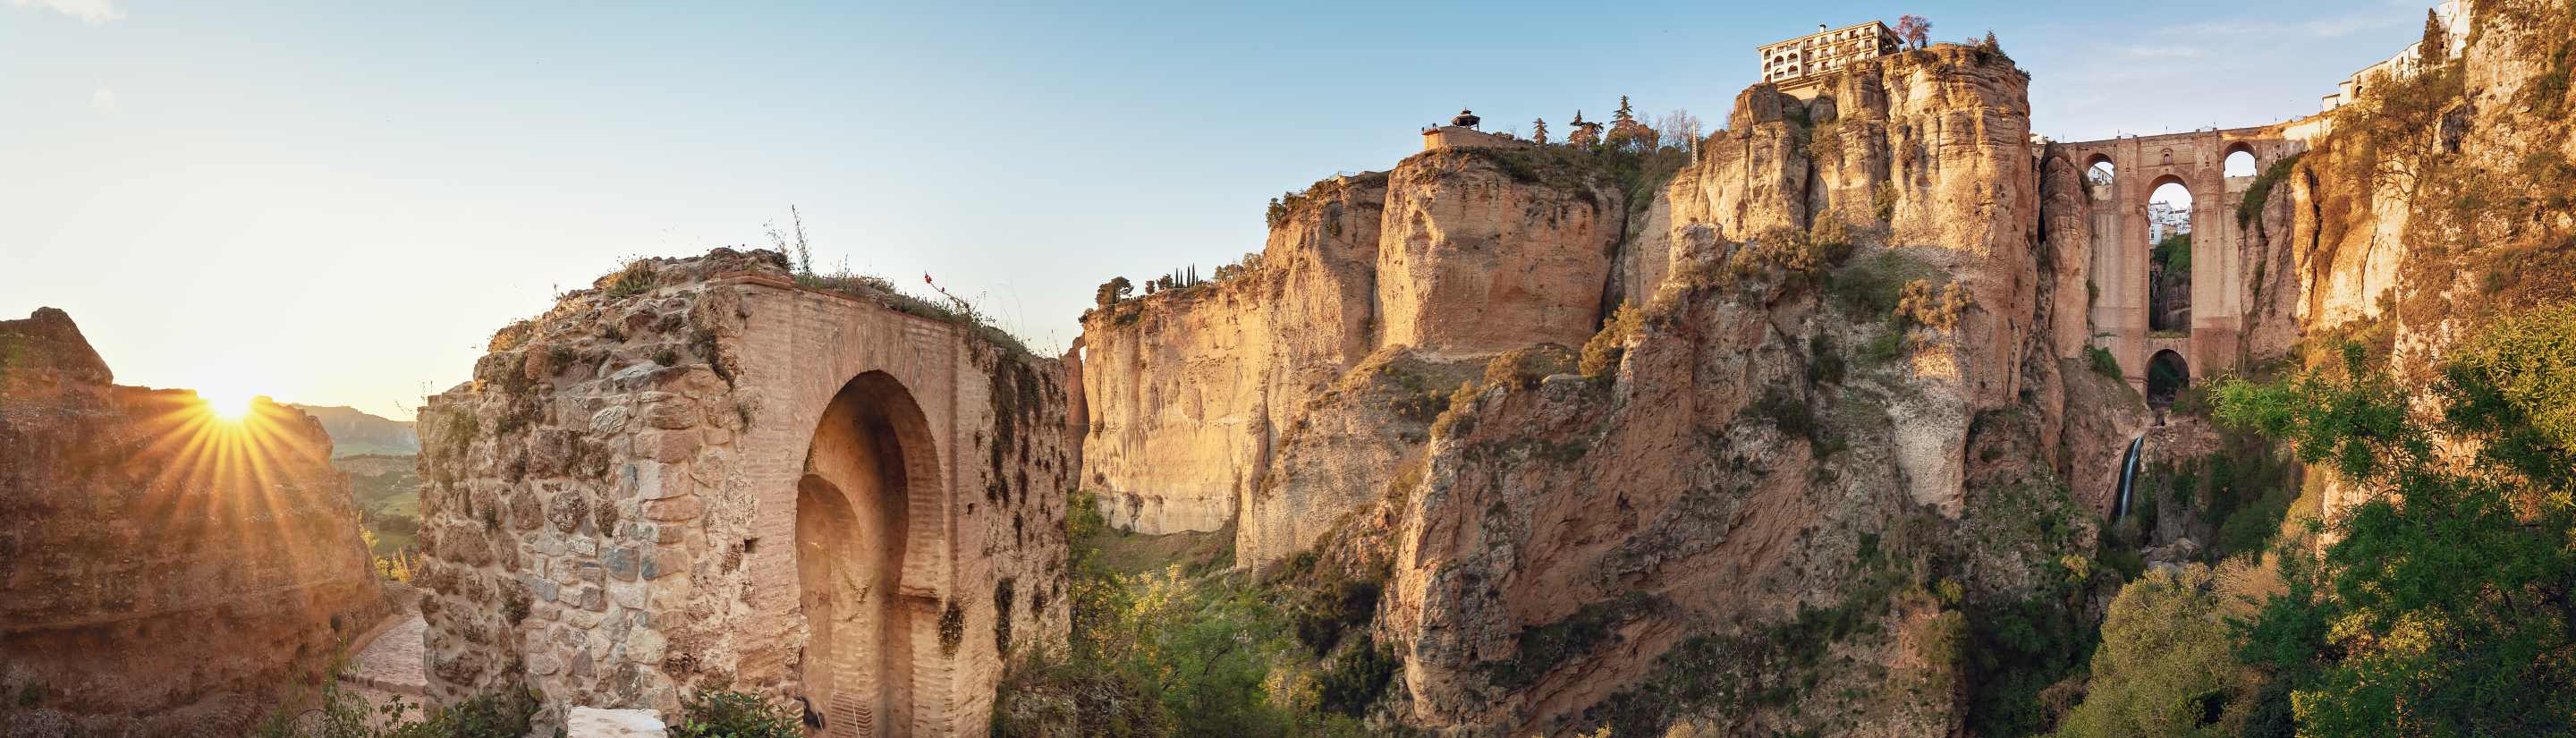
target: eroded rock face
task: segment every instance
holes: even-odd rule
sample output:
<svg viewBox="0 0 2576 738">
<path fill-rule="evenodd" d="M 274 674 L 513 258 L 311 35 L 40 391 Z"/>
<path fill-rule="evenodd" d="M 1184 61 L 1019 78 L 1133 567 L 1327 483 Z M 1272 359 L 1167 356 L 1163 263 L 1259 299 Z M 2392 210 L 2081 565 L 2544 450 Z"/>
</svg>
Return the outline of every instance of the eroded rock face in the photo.
<svg viewBox="0 0 2576 738">
<path fill-rule="evenodd" d="M 11 696 L 0 710 L 0 732 L 12 735 L 236 735 L 272 706 L 291 681 L 317 672 L 340 643 L 371 625 L 387 605 L 359 536 L 358 513 L 344 477 L 329 464 L 332 443 L 314 418 L 262 400 L 239 422 L 217 418 L 192 392 L 120 386 L 66 314 L 47 307 L 25 320 L 0 321 L 0 690 Z"/>
<path fill-rule="evenodd" d="M 1069 373 L 1056 362 L 995 342 L 971 325 L 937 317 L 936 306 L 857 281 L 798 286 L 774 252 L 717 250 L 701 258 L 645 260 L 496 335 L 472 382 L 433 398 L 422 414 L 423 534 L 430 692 L 442 701 L 526 685 L 547 695 L 539 722 L 560 724 L 566 704 L 676 711 L 687 688 L 739 688 L 812 712 L 830 735 L 981 735 L 1007 655 L 1062 642 L 1067 624 L 1062 516 L 1079 453 L 1069 420 Z"/>
</svg>

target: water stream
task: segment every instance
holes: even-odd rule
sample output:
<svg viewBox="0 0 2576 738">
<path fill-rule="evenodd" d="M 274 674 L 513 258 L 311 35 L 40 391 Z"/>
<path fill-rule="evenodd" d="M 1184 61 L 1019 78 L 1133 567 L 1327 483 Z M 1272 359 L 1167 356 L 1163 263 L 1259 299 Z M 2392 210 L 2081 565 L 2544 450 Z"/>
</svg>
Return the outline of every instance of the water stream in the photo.
<svg viewBox="0 0 2576 738">
<path fill-rule="evenodd" d="M 2110 519 L 2115 523 L 2128 514 L 2130 509 L 2132 488 L 2138 468 L 2145 434 L 2139 434 L 2128 447 L 2121 468 L 2115 505 Z"/>
</svg>

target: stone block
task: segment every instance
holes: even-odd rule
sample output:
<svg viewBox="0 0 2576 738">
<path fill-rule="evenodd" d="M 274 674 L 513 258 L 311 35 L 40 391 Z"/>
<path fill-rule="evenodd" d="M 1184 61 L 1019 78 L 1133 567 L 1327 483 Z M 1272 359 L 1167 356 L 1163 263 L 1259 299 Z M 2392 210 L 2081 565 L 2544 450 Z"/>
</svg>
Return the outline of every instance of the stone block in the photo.
<svg viewBox="0 0 2576 738">
<path fill-rule="evenodd" d="M 631 581 L 637 578 L 640 571 L 640 555 L 633 547 L 614 547 L 609 550 L 603 559 L 609 576 L 622 581 Z"/>
<path fill-rule="evenodd" d="M 700 435 L 696 430 L 653 430 L 635 435 L 635 451 L 637 456 L 669 464 L 675 464 L 687 461 L 696 453 L 701 444 Z"/>
<path fill-rule="evenodd" d="M 585 707 L 573 707 L 568 712 L 565 728 L 567 738 L 667 738 L 668 733 L 657 711 L 632 709 L 610 710 Z"/>
<path fill-rule="evenodd" d="M 642 506 L 643 516 L 651 520 L 667 522 L 691 520 L 699 517 L 703 510 L 703 505 L 695 494 L 645 502 Z"/>
</svg>

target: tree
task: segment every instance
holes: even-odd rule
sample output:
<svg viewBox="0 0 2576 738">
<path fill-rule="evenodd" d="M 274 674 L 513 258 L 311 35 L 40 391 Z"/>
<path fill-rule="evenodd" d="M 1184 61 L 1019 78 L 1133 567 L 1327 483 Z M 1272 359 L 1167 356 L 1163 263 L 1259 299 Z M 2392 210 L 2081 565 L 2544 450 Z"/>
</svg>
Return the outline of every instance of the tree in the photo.
<svg viewBox="0 0 2576 738">
<path fill-rule="evenodd" d="M 1932 26 L 1930 22 L 1923 17 L 1909 14 L 1900 17 L 1895 31 L 1902 39 L 1919 49 L 1927 45 Z"/>
<path fill-rule="evenodd" d="M 1629 98 L 1623 95 L 1606 138 L 1608 143 L 1615 148 L 1638 150 L 1651 150 L 1656 147 L 1658 135 L 1654 129 L 1643 124 L 1635 118 Z"/>
<path fill-rule="evenodd" d="M 1659 140 L 1666 146 L 1676 148 L 1685 153 L 1693 151 L 1701 137 L 1701 121 L 1686 110 L 1677 109 L 1658 119 L 1655 125 Z"/>
<path fill-rule="evenodd" d="M 2001 51 L 1998 38 L 1990 28 L 1978 43 L 1978 47 L 1983 50 L 1990 52 L 2000 53 Z"/>
<path fill-rule="evenodd" d="M 2266 598 L 2254 619 L 2239 628 L 2240 658 L 2290 687 L 2274 710 L 2294 715 L 2300 735 L 2562 735 L 2576 729 L 2576 501 L 2576 428 L 2564 423 L 2576 403 L 2576 307 L 2561 307 L 2503 322 L 2461 346 L 2427 389 L 2392 378 L 2359 342 L 2343 346 L 2342 361 L 2275 384 L 2232 381 L 2217 386 L 2215 406 L 2221 421 L 2290 442 L 2299 460 L 2363 493 L 2363 500 L 2311 527 L 2334 541 L 2320 549 L 2288 545 L 2277 551 L 2285 590 Z"/>
<path fill-rule="evenodd" d="M 2449 56 L 2449 46 L 2448 29 L 2437 12 L 2432 9 L 2428 9 L 2418 53 L 2422 66 L 2428 69 L 2446 63 Z"/>
<path fill-rule="evenodd" d="M 1533 126 L 1533 140 L 1540 145 L 1546 145 L 1548 142 L 1548 135 L 1546 123 L 1543 118 L 1534 119 Z"/>
<path fill-rule="evenodd" d="M 1096 289 L 1095 300 L 1099 307 L 1106 308 L 1130 296 L 1133 291 L 1133 286 L 1128 278 L 1120 276 L 1102 284 Z"/>
<path fill-rule="evenodd" d="M 2101 629 L 2101 641 L 2092 656 L 2085 699 L 2058 724 L 2057 738 L 2090 738 L 2114 736 L 2242 736 L 2260 680 L 2235 659 L 2225 620 L 2241 615 L 2241 593 L 2228 590 L 2207 566 L 2193 564 L 2176 571 L 2153 570 L 2122 588 L 2110 606 Z M 2231 561 L 2226 567 L 2241 568 L 2245 564 Z"/>
</svg>

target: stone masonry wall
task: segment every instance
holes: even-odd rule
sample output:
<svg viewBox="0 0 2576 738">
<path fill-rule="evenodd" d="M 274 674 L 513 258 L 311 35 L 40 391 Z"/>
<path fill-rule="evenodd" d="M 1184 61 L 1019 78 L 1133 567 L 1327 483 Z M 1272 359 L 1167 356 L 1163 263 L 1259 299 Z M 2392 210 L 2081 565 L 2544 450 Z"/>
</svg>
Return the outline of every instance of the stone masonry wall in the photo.
<svg viewBox="0 0 2576 738">
<path fill-rule="evenodd" d="M 855 282 L 836 290 L 798 287 L 775 252 L 718 250 L 697 259 L 647 259 L 565 298 L 548 314 L 501 330 L 471 382 L 432 399 L 422 415 L 423 535 L 431 691 L 441 701 L 524 684 L 542 694 L 541 722 L 559 721 L 567 706 L 676 709 L 684 692 L 720 688 L 748 690 L 812 712 L 828 734 L 982 735 L 994 686 L 1011 655 L 1061 643 L 1067 626 L 1061 517 L 1078 454 L 1067 428 L 1069 370 L 988 340 L 964 323 L 919 315 L 927 304 Z M 852 453 L 822 446 L 871 433 L 890 498 L 846 497 L 862 518 L 902 521 L 898 541 L 806 541 L 817 463 Z M 843 565 L 852 544 L 900 562 L 895 591 L 864 590 L 841 611 L 864 606 L 886 613 L 866 631 L 809 628 L 808 572 Z M 819 429 L 851 397 L 864 399 L 878 425 Z M 861 700 L 846 684 L 878 685 Z"/>
</svg>

